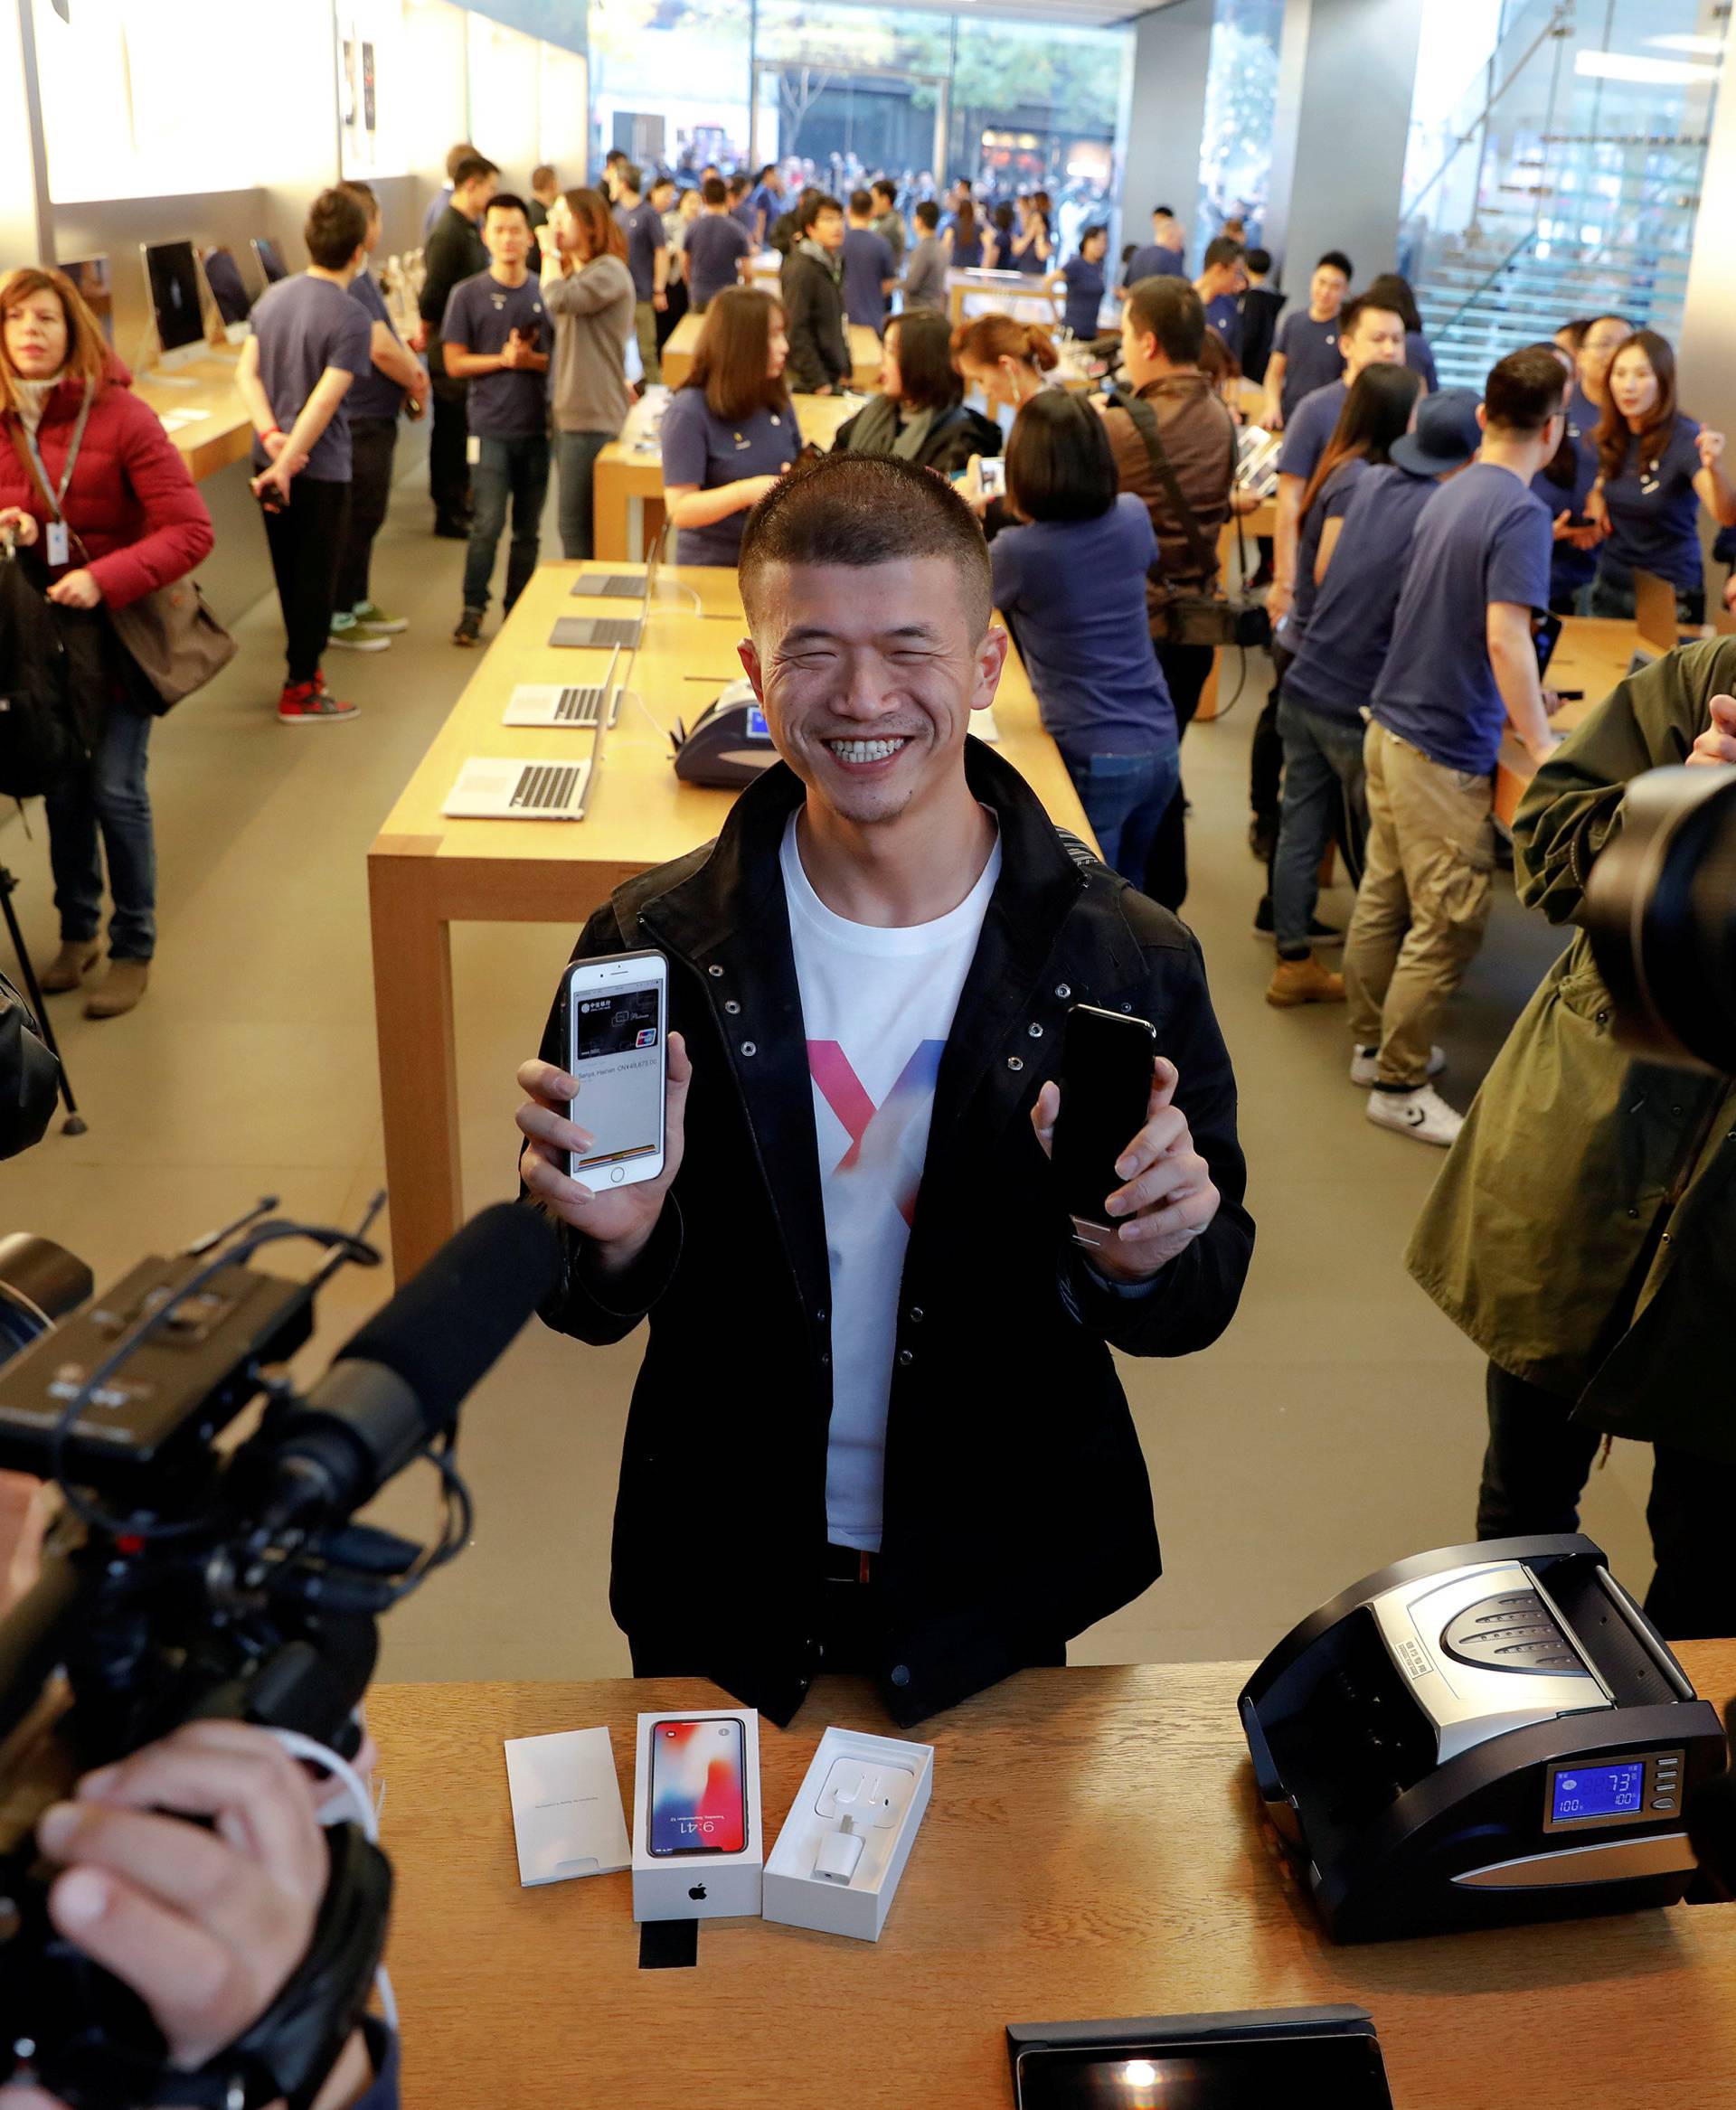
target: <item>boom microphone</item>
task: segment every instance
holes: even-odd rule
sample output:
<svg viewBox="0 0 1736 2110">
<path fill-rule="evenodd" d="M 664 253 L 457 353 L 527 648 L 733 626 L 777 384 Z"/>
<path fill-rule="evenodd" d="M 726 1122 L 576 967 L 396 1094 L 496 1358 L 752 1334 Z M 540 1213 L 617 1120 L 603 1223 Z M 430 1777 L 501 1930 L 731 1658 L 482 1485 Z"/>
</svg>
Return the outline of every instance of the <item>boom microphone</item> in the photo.
<svg viewBox="0 0 1736 2110">
<path fill-rule="evenodd" d="M 333 1366 L 284 1424 L 272 1464 L 274 1495 L 265 1510 L 268 1525 L 345 1518 L 455 1422 L 459 1406 L 560 1281 L 560 1243 L 545 1218 L 524 1204 L 503 1202 L 488 1208 L 462 1228 L 343 1348 Z"/>
</svg>

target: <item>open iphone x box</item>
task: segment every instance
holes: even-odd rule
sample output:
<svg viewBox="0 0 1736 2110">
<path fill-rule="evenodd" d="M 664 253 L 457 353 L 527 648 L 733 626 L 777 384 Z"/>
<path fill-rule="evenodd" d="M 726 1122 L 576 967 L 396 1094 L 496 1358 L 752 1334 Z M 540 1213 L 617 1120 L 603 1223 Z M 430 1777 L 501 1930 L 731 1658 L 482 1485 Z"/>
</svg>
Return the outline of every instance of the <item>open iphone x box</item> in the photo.
<svg viewBox="0 0 1736 2110">
<path fill-rule="evenodd" d="M 767 1920 L 869 1940 L 878 1940 L 930 1796 L 934 1747 L 832 1727 L 826 1729 L 764 1870 L 762 1916 Z"/>
<path fill-rule="evenodd" d="M 748 1708 L 638 1714 L 632 1834 L 633 1917 L 636 1922 L 760 1916 L 763 1851 L 757 1712 Z"/>
</svg>

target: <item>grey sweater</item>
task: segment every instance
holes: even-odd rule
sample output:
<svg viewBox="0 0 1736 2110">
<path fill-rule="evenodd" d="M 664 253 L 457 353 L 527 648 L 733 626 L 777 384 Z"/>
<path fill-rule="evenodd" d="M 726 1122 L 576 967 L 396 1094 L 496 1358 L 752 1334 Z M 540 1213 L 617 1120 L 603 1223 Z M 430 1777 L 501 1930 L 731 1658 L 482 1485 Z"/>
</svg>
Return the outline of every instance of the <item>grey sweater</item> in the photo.
<svg viewBox="0 0 1736 2110">
<path fill-rule="evenodd" d="M 555 342 L 550 394 L 557 430 L 619 433 L 632 403 L 625 372 L 625 349 L 634 332 L 636 295 L 628 268 L 621 259 L 606 255 L 592 259 L 571 275 L 542 284 L 543 305 L 554 320 Z"/>
<path fill-rule="evenodd" d="M 937 235 L 924 235 L 910 250 L 901 284 L 905 309 L 929 309 L 945 312 L 948 306 L 947 251 Z"/>
</svg>

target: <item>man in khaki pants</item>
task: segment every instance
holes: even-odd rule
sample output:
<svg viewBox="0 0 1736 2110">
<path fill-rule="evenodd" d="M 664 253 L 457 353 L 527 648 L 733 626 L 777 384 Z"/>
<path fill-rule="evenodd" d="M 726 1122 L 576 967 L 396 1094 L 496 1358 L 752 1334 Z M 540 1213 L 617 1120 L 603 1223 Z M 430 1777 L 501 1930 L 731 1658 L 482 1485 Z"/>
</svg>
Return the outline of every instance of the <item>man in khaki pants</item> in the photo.
<svg viewBox="0 0 1736 2110">
<path fill-rule="evenodd" d="M 1429 1084 L 1446 1060 L 1431 1039 L 1439 1011 L 1480 946 L 1491 908 L 1494 849 L 1492 780 L 1506 718 L 1538 761 L 1557 744 L 1547 720 L 1557 700 L 1541 686 L 1531 626 L 1533 611 L 1547 608 L 1552 537 L 1551 513 L 1530 491 L 1531 479 L 1552 457 L 1562 435 L 1564 373 L 1552 348 L 1538 346 L 1507 355 L 1490 372 L 1478 417 L 1485 435 L 1477 461 L 1442 486 L 1420 514 L 1386 663 L 1374 692 L 1364 751 L 1370 826 L 1365 871 L 1346 940 L 1344 969 L 1355 1045 L 1352 1076 L 1372 1087 L 1366 1113 L 1374 1123 L 1444 1148 L 1455 1140 L 1463 1119 Z"/>
</svg>

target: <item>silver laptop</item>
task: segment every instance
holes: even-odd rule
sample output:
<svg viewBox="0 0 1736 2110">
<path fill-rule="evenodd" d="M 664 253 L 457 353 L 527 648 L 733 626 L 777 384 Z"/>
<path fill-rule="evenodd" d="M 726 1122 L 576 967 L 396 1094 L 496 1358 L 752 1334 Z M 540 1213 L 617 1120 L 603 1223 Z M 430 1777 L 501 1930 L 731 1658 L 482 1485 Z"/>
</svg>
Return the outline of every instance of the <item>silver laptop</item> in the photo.
<svg viewBox="0 0 1736 2110">
<path fill-rule="evenodd" d="M 644 598 L 647 577 L 642 573 L 585 573 L 569 589 L 572 598 L 628 598 L 637 599 Z"/>
<path fill-rule="evenodd" d="M 467 761 L 441 809 L 445 815 L 457 818 L 583 820 L 600 766 L 610 714 L 599 707 L 590 756 L 577 762 L 508 758 L 472 757 Z"/>
<path fill-rule="evenodd" d="M 611 729 L 619 717 L 620 696 L 615 682 L 622 648 L 615 647 L 603 680 L 599 684 L 565 685 L 555 683 L 516 684 L 501 719 L 504 725 L 559 727 L 580 730 L 594 729 L 607 699 Z"/>
<path fill-rule="evenodd" d="M 640 640 L 642 623 L 639 617 L 626 618 L 563 617 L 556 619 L 548 640 L 550 646 L 598 649 L 625 648 L 635 651 Z"/>
</svg>

